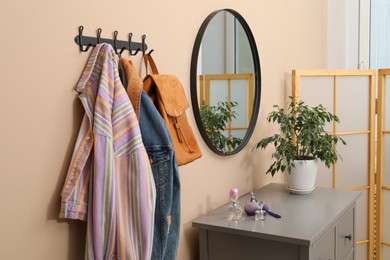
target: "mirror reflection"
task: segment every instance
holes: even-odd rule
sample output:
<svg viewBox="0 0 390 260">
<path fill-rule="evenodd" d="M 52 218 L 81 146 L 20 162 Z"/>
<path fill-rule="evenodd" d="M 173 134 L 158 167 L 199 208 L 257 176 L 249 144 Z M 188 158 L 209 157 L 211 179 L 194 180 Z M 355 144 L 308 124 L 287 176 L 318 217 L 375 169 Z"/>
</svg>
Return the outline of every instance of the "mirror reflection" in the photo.
<svg viewBox="0 0 390 260">
<path fill-rule="evenodd" d="M 199 44 L 193 50 L 197 53 L 192 62 L 196 59 L 196 66 L 192 63 L 191 85 L 194 111 L 200 132 L 208 145 L 214 151 L 223 155 L 234 154 L 243 148 L 252 133 L 257 116 L 260 96 L 260 77 L 258 57 L 253 37 L 247 25 L 241 16 L 233 10 L 222 10 L 212 13 L 205 21 L 198 35 Z M 196 115 L 199 109 L 199 117 Z"/>
</svg>

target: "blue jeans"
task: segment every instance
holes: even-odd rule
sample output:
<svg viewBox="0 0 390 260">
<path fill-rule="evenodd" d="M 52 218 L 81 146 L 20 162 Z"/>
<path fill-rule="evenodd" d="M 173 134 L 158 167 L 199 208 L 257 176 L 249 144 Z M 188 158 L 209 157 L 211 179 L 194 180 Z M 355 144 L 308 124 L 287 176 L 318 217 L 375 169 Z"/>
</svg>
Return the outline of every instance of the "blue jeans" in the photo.
<svg viewBox="0 0 390 260">
<path fill-rule="evenodd" d="M 156 198 L 155 221 L 152 255 L 152 260 L 172 260 L 176 259 L 178 245 L 180 233 L 180 183 L 178 166 L 170 134 L 161 116 L 147 94 L 142 91 L 140 108 L 139 121 L 143 142 L 148 154 L 150 160 L 156 186 Z"/>
</svg>

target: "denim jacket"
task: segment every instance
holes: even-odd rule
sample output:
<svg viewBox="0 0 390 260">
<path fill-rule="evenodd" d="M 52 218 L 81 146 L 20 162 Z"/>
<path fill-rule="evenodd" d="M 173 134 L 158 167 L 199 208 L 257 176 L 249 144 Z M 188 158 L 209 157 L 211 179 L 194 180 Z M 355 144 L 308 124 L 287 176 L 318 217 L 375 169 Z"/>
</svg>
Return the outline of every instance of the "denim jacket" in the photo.
<svg viewBox="0 0 390 260">
<path fill-rule="evenodd" d="M 171 137 L 167 127 L 161 116 L 149 97 L 142 89 L 142 81 L 139 77 L 133 65 L 125 59 L 121 58 L 121 62 L 126 73 L 127 83 L 127 92 L 138 116 L 142 138 L 144 145 L 149 157 L 156 187 L 156 200 L 155 219 L 152 254 L 152 260 L 172 260 L 176 259 L 178 245 L 180 232 L 180 183 L 178 166 Z"/>
</svg>

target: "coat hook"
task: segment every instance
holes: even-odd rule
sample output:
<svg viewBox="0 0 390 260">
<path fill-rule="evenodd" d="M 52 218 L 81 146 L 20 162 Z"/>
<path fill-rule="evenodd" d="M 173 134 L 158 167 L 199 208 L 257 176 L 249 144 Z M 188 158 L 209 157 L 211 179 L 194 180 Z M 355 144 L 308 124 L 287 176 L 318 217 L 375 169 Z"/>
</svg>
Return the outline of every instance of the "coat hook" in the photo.
<svg viewBox="0 0 390 260">
<path fill-rule="evenodd" d="M 145 50 L 146 52 L 145 47 L 145 43 L 146 35 L 144 35 L 146 34 L 142 35 L 142 49 L 143 57 L 145 54 Z"/>
<path fill-rule="evenodd" d="M 114 47 L 113 45 L 116 55 L 117 53 L 117 39 L 118 31 L 114 31 Z"/>
<path fill-rule="evenodd" d="M 120 58 L 120 56 L 123 52 L 125 49 L 125 47 L 122 47 L 120 51 L 118 53 L 117 48 L 118 48 L 117 45 L 117 39 L 118 31 L 114 31 L 114 46 L 115 52 Z"/>
<path fill-rule="evenodd" d="M 84 28 L 83 26 L 79 26 L 79 36 L 78 34 L 79 39 L 79 43 L 80 51 L 83 52 L 87 52 L 90 47 L 93 46 L 90 42 L 84 50 L 83 47 L 83 42 L 82 44 L 83 35 L 82 35 Z"/>
<path fill-rule="evenodd" d="M 101 36 L 102 29 L 100 28 L 98 28 L 97 31 L 97 44 L 100 44 Z"/>
<path fill-rule="evenodd" d="M 150 56 L 154 51 L 154 49 L 151 49 L 148 53 L 147 55 Z"/>
<path fill-rule="evenodd" d="M 139 47 L 134 53 L 132 50 L 132 38 L 133 34 L 131 33 L 129 33 L 128 37 L 128 41 L 129 47 L 128 47 L 130 55 L 134 56 L 140 51 Z"/>
</svg>

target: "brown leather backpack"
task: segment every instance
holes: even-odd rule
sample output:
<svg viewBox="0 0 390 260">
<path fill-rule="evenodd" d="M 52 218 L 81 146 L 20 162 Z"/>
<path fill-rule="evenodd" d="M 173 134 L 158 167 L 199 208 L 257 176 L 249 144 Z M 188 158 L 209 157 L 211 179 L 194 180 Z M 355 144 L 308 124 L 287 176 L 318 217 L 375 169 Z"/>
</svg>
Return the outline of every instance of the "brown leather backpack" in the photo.
<svg viewBox="0 0 390 260">
<path fill-rule="evenodd" d="M 153 73 L 146 76 L 144 80 L 144 90 L 152 100 L 167 125 L 171 135 L 177 160 L 179 166 L 187 164 L 201 157 L 202 154 L 195 136 L 189 123 L 186 114 L 186 110 L 190 107 L 186 97 L 184 89 L 178 78 L 174 75 L 160 75 L 154 62 L 152 57 L 146 53 L 144 57 L 145 66 L 148 62 Z"/>
</svg>

